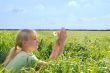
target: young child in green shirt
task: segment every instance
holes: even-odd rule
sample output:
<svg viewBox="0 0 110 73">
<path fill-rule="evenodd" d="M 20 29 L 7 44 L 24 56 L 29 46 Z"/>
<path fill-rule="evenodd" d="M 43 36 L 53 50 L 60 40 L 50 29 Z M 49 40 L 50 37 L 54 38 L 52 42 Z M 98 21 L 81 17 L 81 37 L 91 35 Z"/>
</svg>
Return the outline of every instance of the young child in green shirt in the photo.
<svg viewBox="0 0 110 73">
<path fill-rule="evenodd" d="M 33 65 L 39 65 L 37 64 L 44 65 L 49 62 L 45 62 L 38 59 L 37 58 L 33 53 L 33 51 L 35 51 L 38 47 L 39 42 L 38 39 L 38 35 L 36 31 L 27 29 L 25 29 L 20 31 L 19 31 L 16 38 L 16 46 L 10 50 L 9 54 L 3 64 L 6 68 L 7 69 L 11 70 L 12 73 L 18 72 L 23 68 L 21 67 L 30 68 L 35 66 Z M 67 34 L 66 36 L 66 31 L 67 30 L 63 29 L 61 31 L 57 33 L 57 38 L 56 42 L 54 46 L 54 48 L 50 56 L 50 60 L 55 60 L 60 53 L 61 53 L 64 46 L 64 42 L 66 38 Z"/>
</svg>

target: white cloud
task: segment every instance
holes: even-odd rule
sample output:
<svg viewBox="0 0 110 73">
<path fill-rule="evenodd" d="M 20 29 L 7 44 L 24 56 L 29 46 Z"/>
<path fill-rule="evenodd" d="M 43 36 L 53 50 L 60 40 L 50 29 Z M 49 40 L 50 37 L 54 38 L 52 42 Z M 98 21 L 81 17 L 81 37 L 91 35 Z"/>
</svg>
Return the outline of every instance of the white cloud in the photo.
<svg viewBox="0 0 110 73">
<path fill-rule="evenodd" d="M 39 4 L 35 6 L 35 9 L 42 10 L 46 9 L 44 8 L 46 7 L 42 4 Z"/>
<path fill-rule="evenodd" d="M 88 0 L 80 0 L 80 2 L 86 2 Z"/>
<path fill-rule="evenodd" d="M 68 2 L 68 6 L 71 7 L 78 7 L 83 8 L 81 7 L 86 8 L 91 6 L 91 5 L 89 1 L 87 0 L 71 0 Z"/>
<path fill-rule="evenodd" d="M 35 12 L 36 10 L 39 11 L 43 11 L 45 8 L 46 7 L 42 4 L 37 4 L 39 5 L 31 6 L 29 8 L 17 7 L 13 6 L 15 5 L 10 5 L 6 6 L 3 10 L 2 8 L 2 11 L 7 12 L 20 13 L 26 13 Z"/>
<path fill-rule="evenodd" d="M 110 18 L 110 14 L 108 14 L 106 15 L 97 17 L 85 18 L 83 17 L 78 19 L 80 19 L 84 21 L 90 21 L 103 19 L 108 18 Z"/>
<path fill-rule="evenodd" d="M 23 13 L 25 9 L 21 7 L 16 7 L 12 5 L 9 5 L 3 8 L 5 9 L 2 11 L 7 12 L 9 12 L 20 13 L 18 12 Z"/>
<path fill-rule="evenodd" d="M 106 14 L 108 15 L 102 16 L 105 18 L 110 18 L 110 14 Z"/>
<path fill-rule="evenodd" d="M 68 2 L 68 6 L 71 6 L 69 7 L 74 6 L 72 7 L 76 6 L 77 6 L 77 2 L 74 0 Z"/>
<path fill-rule="evenodd" d="M 89 8 L 90 6 L 90 9 L 92 5 L 93 6 L 91 3 L 91 1 L 87 0 L 71 0 L 68 2 L 68 6 L 71 7 L 72 7 L 85 8 Z"/>
<path fill-rule="evenodd" d="M 82 6 L 85 8 L 90 7 L 92 6 L 88 3 L 87 3 Z"/>
<path fill-rule="evenodd" d="M 25 10 L 22 8 L 13 8 L 11 11 L 16 13 L 23 12 Z"/>
<path fill-rule="evenodd" d="M 96 17 L 91 17 L 93 18 L 81 18 L 81 20 L 86 21 L 98 20 L 97 19 Z"/>
</svg>

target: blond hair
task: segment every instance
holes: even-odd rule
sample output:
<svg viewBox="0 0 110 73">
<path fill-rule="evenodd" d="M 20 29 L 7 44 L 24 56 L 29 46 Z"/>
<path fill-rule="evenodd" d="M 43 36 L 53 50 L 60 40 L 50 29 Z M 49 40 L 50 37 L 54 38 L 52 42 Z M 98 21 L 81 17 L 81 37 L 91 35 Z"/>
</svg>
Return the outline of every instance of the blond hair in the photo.
<svg viewBox="0 0 110 73">
<path fill-rule="evenodd" d="M 14 48 L 11 48 L 11 49 L 7 57 L 6 58 L 6 59 L 3 64 L 5 66 L 7 66 L 12 59 L 22 50 L 23 50 L 23 43 L 28 40 L 28 35 L 29 37 L 30 33 L 37 33 L 33 30 L 27 29 L 22 29 L 24 30 L 20 30 L 17 34 L 16 40 L 16 44 Z"/>
</svg>

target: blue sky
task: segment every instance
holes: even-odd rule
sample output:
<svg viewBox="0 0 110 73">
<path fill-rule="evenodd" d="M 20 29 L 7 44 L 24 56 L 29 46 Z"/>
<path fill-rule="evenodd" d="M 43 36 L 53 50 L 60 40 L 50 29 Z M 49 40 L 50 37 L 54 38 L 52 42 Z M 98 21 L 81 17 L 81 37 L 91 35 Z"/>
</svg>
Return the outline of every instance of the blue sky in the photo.
<svg viewBox="0 0 110 73">
<path fill-rule="evenodd" d="M 110 29 L 110 0 L 0 0 L 0 29 L 22 29 L 26 28 L 33 29 L 60 29 L 58 28 L 64 27 L 70 29 Z"/>
</svg>

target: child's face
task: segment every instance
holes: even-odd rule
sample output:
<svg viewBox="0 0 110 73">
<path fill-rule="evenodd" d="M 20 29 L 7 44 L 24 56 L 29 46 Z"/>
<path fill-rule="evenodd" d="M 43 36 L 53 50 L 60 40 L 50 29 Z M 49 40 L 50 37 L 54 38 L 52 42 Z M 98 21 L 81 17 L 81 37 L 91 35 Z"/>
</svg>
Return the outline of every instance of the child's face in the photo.
<svg viewBox="0 0 110 73">
<path fill-rule="evenodd" d="M 38 44 L 39 44 L 37 35 L 38 34 L 34 33 L 35 34 L 31 33 L 28 38 L 28 39 L 25 43 L 26 47 L 30 50 L 32 51 L 38 48 Z"/>
</svg>

